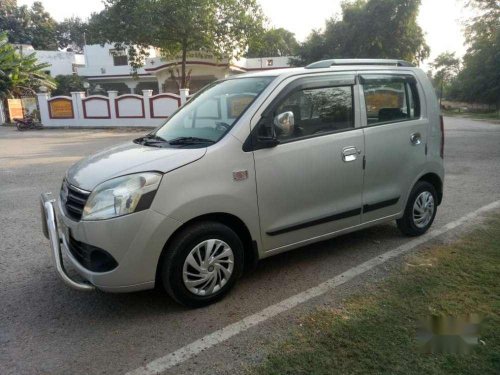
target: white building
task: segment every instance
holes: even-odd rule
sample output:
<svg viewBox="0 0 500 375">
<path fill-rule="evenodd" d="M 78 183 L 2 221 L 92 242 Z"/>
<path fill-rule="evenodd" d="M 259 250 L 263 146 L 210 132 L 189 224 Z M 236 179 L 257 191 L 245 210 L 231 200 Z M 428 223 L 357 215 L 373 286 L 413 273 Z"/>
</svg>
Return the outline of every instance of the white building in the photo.
<svg viewBox="0 0 500 375">
<path fill-rule="evenodd" d="M 40 62 L 47 63 L 51 65 L 46 71 L 50 76 L 54 77 L 58 75 L 68 75 L 75 74 L 78 67 L 81 67 L 85 65 L 85 59 L 83 54 L 78 54 L 73 52 L 57 51 L 35 51 L 35 55 Z"/>
<path fill-rule="evenodd" d="M 104 46 L 96 45 L 86 46 L 84 50 L 85 58 L 85 67 L 77 67 L 77 74 L 86 78 L 95 92 L 101 89 L 103 93 L 110 90 L 117 91 L 121 94 L 128 93 L 140 93 L 144 90 L 153 90 L 154 94 L 169 92 L 179 93 L 176 82 L 170 77 L 173 70 L 175 76 L 180 68 L 180 60 L 167 60 L 162 58 L 158 50 L 150 47 L 148 58 L 144 62 L 144 66 L 138 70 L 135 76 L 127 59 L 127 53 L 123 51 L 116 51 L 113 45 L 108 44 Z M 280 69 L 289 67 L 289 57 L 272 57 L 247 59 L 243 58 L 236 61 L 220 60 L 215 59 L 213 55 L 202 52 L 188 52 L 187 71 L 190 75 L 190 92 L 193 93 L 212 81 L 243 72 L 274 69 Z"/>
<path fill-rule="evenodd" d="M 59 75 L 68 75 L 75 74 L 77 68 L 85 66 L 85 58 L 83 54 L 78 54 L 74 52 L 58 51 L 49 51 L 35 50 L 30 44 L 15 44 L 14 46 L 21 55 L 28 55 L 34 53 L 37 59 L 40 63 L 46 63 L 51 65 L 44 71 L 52 77 Z"/>
<path fill-rule="evenodd" d="M 89 45 L 84 47 L 84 54 L 62 51 L 35 51 L 31 45 L 16 45 L 17 49 L 24 54 L 35 53 L 39 61 L 50 64 L 46 71 L 50 76 L 77 74 L 90 83 L 89 93 L 106 95 L 106 91 L 117 91 L 119 95 L 129 93 L 141 94 L 143 90 L 153 90 L 153 94 L 168 92 L 173 93 L 178 93 L 178 85 L 172 77 L 172 70 L 177 77 L 181 68 L 181 63 L 179 59 L 165 60 L 157 49 L 152 47 L 147 51 L 149 55 L 144 62 L 144 66 L 135 73 L 129 63 L 127 51 L 117 51 L 112 43 L 104 45 Z M 203 52 L 189 52 L 187 63 L 187 71 L 190 76 L 189 92 L 193 93 L 212 81 L 236 74 L 252 71 L 289 68 L 289 57 L 242 58 L 238 60 L 217 60 L 213 55 Z"/>
<path fill-rule="evenodd" d="M 88 45 L 84 47 L 85 65 L 77 69 L 77 75 L 85 78 L 91 85 L 91 90 L 99 92 L 99 87 L 103 92 L 113 90 L 121 94 L 128 93 L 140 93 L 144 90 L 148 89 L 157 90 L 158 86 L 154 77 L 143 68 L 138 69 L 137 74 L 133 75 L 132 67 L 129 64 L 126 51 L 117 51 L 114 46 L 110 44 L 102 45 Z M 150 48 L 148 52 L 150 57 L 155 58 L 158 54 L 156 49 Z"/>
</svg>

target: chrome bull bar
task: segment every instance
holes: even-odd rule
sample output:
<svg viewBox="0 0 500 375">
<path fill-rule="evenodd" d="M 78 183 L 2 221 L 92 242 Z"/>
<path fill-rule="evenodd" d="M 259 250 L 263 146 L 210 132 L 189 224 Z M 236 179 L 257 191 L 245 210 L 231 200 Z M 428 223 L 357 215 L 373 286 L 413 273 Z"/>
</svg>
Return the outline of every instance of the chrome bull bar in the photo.
<svg viewBox="0 0 500 375">
<path fill-rule="evenodd" d="M 87 283 L 75 281 L 68 275 L 64 267 L 61 249 L 61 245 L 65 246 L 64 240 L 60 238 L 54 205 L 56 201 L 53 197 L 51 193 L 43 193 L 40 200 L 42 221 L 42 229 L 45 236 L 50 241 L 51 255 L 57 274 L 62 281 L 68 286 L 74 289 L 82 291 L 92 291 L 96 289 L 94 286 Z"/>
</svg>

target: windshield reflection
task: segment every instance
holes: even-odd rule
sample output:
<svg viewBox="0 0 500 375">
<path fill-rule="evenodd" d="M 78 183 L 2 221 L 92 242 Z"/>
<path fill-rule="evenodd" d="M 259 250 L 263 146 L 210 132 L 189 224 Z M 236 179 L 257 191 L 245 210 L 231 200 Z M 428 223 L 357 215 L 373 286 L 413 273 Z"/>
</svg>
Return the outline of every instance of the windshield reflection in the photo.
<svg viewBox="0 0 500 375">
<path fill-rule="evenodd" d="M 199 93 L 177 112 L 154 134 L 157 139 L 161 138 L 172 144 L 214 143 L 220 140 L 233 126 L 239 118 L 264 89 L 268 86 L 275 77 L 249 77 L 219 81 L 209 86 Z"/>
</svg>

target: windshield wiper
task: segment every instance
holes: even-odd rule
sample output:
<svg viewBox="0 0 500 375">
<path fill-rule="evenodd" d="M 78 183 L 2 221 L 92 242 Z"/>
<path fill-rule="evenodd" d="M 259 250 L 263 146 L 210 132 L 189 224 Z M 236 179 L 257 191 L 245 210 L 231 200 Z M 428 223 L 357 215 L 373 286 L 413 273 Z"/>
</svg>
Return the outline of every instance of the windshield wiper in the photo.
<svg viewBox="0 0 500 375">
<path fill-rule="evenodd" d="M 199 144 L 209 143 L 212 144 L 216 142 L 214 141 L 209 139 L 196 137 L 181 137 L 170 140 L 167 142 L 171 145 L 180 145 Z"/>
<path fill-rule="evenodd" d="M 169 143 L 168 141 L 161 137 L 154 134 L 149 134 L 145 136 L 135 139 L 134 142 L 135 143 L 143 145 L 148 145 L 160 147 L 162 147 L 158 145 L 162 144 Z"/>
</svg>

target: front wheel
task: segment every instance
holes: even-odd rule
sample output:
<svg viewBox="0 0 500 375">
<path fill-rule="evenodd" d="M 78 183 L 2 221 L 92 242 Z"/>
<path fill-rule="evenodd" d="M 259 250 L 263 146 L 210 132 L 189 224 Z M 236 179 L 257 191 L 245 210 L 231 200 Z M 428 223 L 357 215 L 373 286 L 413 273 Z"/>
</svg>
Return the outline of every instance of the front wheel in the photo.
<svg viewBox="0 0 500 375">
<path fill-rule="evenodd" d="M 434 221 L 437 210 L 437 194 L 433 185 L 425 181 L 419 181 L 414 187 L 411 192 L 402 218 L 397 220 L 398 227 L 403 234 L 410 236 L 417 236 L 425 234 Z"/>
<path fill-rule="evenodd" d="M 16 122 L 16 126 L 18 131 L 23 131 L 28 129 L 27 125 L 21 122 Z"/>
<path fill-rule="evenodd" d="M 163 260 L 161 271 L 162 282 L 168 294 L 178 302 L 189 307 L 202 307 L 218 301 L 226 295 L 233 286 L 243 270 L 243 245 L 237 234 L 227 226 L 216 222 L 200 222 L 185 229 L 179 233 L 165 251 L 167 252 Z"/>
</svg>

